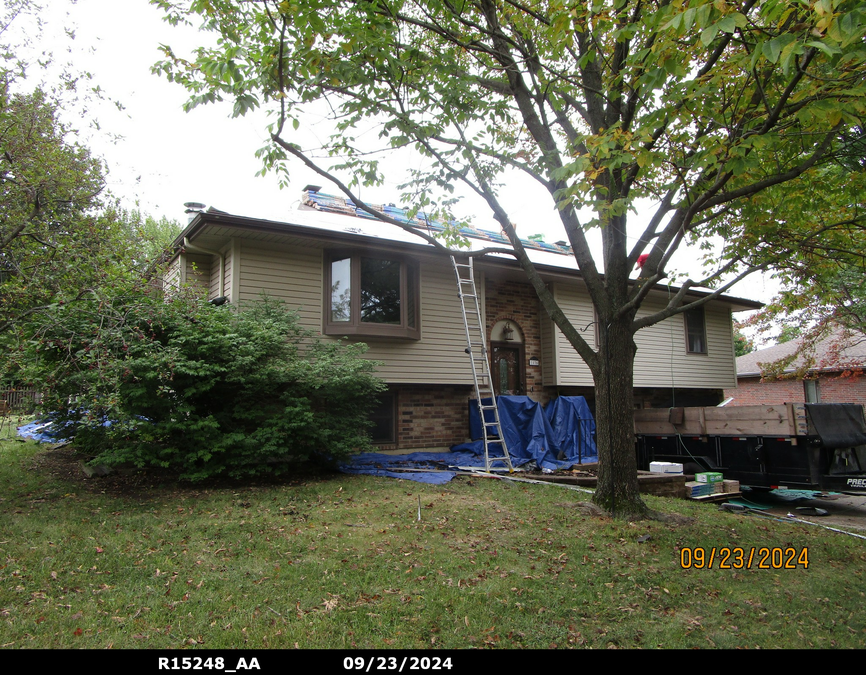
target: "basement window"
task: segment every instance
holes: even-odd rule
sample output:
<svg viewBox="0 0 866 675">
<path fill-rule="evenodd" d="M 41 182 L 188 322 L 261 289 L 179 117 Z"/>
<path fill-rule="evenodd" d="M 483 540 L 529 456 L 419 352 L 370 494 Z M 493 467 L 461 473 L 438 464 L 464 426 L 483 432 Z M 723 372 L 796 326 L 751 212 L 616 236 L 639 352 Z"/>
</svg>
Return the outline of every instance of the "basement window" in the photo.
<svg viewBox="0 0 866 675">
<path fill-rule="evenodd" d="M 327 265 L 325 296 L 325 320 L 324 333 L 330 335 L 420 339 L 418 264 L 401 257 L 388 257 L 356 253 L 330 255 Z"/>
<path fill-rule="evenodd" d="M 388 444 L 396 442 L 396 416 L 395 412 L 396 408 L 396 396 L 392 391 L 378 395 L 376 406 L 370 414 L 370 419 L 373 424 L 371 431 L 371 441 L 376 444 Z"/>
</svg>

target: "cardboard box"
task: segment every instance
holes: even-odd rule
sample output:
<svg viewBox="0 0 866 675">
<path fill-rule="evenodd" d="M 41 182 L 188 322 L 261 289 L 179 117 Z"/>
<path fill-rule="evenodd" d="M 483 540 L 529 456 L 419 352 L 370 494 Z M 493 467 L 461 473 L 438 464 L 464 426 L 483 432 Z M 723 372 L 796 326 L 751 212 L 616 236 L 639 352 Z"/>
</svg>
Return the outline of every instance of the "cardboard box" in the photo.
<svg viewBox="0 0 866 675">
<path fill-rule="evenodd" d="M 723 474 L 716 472 L 705 472 L 701 473 L 695 473 L 695 481 L 703 483 L 714 483 L 723 481 Z"/>
<path fill-rule="evenodd" d="M 679 463 L 663 462 L 655 461 L 650 463 L 649 468 L 650 471 L 656 473 L 683 474 L 683 465 Z"/>
<path fill-rule="evenodd" d="M 715 484 L 711 483 L 700 483 L 696 481 L 690 481 L 685 484 L 687 498 L 690 497 L 706 496 L 714 494 Z"/>
</svg>

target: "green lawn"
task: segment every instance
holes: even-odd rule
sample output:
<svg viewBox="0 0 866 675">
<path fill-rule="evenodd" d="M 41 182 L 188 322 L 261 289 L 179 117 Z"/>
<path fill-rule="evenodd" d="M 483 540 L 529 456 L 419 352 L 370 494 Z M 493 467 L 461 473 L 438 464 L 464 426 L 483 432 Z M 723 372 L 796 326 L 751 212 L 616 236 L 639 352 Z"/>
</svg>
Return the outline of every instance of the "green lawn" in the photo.
<svg viewBox="0 0 866 675">
<path fill-rule="evenodd" d="M 864 603 L 866 542 L 815 528 L 721 513 L 711 506 L 649 497 L 651 508 L 694 517 L 692 523 L 676 525 L 655 521 L 632 524 L 582 515 L 575 504 L 587 495 L 559 488 L 462 477 L 440 487 L 382 478 L 335 475 L 297 477 L 275 485 L 179 486 L 158 478 L 132 484 L 128 495 L 118 495 L 106 479 L 72 480 L 52 476 L 36 444 L 0 440 L 0 645 L 9 648 L 200 647 L 300 648 L 635 647 L 863 647 L 866 642 Z M 808 569 L 733 569 L 681 569 L 681 548 L 726 546 L 808 549 Z"/>
</svg>

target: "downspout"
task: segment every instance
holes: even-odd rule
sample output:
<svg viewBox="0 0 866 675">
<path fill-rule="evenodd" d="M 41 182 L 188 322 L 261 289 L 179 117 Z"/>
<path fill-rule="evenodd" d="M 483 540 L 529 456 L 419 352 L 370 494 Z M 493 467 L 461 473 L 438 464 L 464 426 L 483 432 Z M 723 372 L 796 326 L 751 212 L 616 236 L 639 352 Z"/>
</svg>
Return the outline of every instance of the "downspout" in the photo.
<svg viewBox="0 0 866 675">
<path fill-rule="evenodd" d="M 225 256 L 221 252 L 202 248 L 191 244 L 186 236 L 183 238 L 184 248 L 194 253 L 200 253 L 218 256 L 220 264 L 219 277 L 219 295 L 217 299 L 225 298 Z"/>
</svg>

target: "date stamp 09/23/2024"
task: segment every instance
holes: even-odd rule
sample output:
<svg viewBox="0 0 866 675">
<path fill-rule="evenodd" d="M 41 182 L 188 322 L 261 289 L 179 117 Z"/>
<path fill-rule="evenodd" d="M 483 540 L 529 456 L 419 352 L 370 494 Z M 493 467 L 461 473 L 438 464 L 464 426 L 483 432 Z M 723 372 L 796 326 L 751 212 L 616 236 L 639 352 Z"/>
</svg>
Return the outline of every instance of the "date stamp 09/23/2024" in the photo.
<svg viewBox="0 0 866 675">
<path fill-rule="evenodd" d="M 732 569 L 736 570 L 747 569 L 774 570 L 791 569 L 808 569 L 809 563 L 808 547 L 797 548 L 793 547 L 681 547 L 680 552 L 680 566 L 684 569 Z"/>
</svg>

